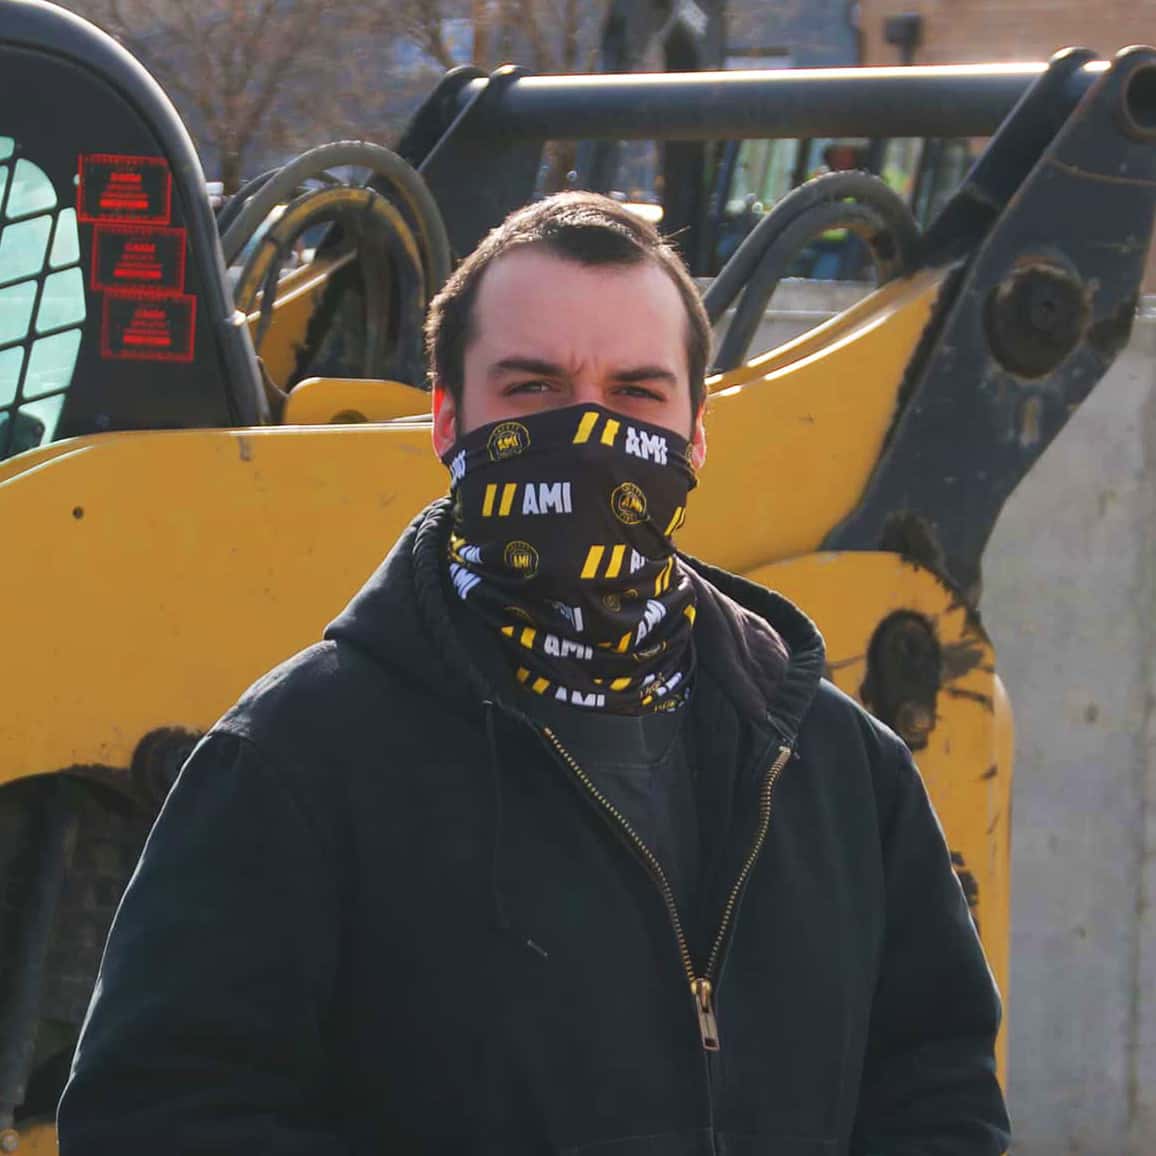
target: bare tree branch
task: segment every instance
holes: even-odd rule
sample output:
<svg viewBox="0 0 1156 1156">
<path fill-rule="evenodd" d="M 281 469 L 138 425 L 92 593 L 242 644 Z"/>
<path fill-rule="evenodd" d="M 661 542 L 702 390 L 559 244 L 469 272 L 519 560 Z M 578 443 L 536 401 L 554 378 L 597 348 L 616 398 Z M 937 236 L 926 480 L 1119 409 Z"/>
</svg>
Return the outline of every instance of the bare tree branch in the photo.
<svg viewBox="0 0 1156 1156">
<path fill-rule="evenodd" d="M 555 73 L 557 69 L 554 54 L 547 41 L 539 21 L 539 0 L 518 0 L 518 10 L 524 32 L 532 47 L 534 56 L 534 66 L 538 72 Z"/>
<path fill-rule="evenodd" d="M 444 69 L 448 70 L 454 66 L 455 62 L 444 38 L 442 9 L 438 0 L 416 0 L 405 5 L 407 17 L 406 23 L 422 49 Z"/>
<path fill-rule="evenodd" d="M 63 0 L 66 4 L 105 27 L 145 64 L 178 104 L 209 160 L 208 167 L 232 189 L 255 164 L 321 140 L 357 133 L 378 138 L 401 122 L 419 98 L 432 87 L 437 72 L 462 62 L 458 40 L 461 28 L 473 32 L 473 60 L 484 68 L 507 61 L 525 64 L 539 72 L 573 71 L 593 58 L 607 0 Z M 393 48 L 406 40 L 429 62 L 427 67 Z"/>
<path fill-rule="evenodd" d="M 492 35 L 493 31 L 489 0 L 471 0 L 471 13 L 473 38 L 472 55 L 474 63 L 482 67 L 490 67 L 492 63 Z"/>
</svg>

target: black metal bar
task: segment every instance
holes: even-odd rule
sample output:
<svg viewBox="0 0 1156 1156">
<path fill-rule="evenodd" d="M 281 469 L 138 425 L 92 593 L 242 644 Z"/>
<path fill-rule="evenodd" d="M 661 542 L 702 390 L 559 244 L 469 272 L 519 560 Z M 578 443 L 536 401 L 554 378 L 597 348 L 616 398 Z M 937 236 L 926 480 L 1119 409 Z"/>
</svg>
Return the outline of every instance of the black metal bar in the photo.
<svg viewBox="0 0 1156 1156">
<path fill-rule="evenodd" d="M 503 66 L 485 80 L 467 82 L 457 92 L 458 114 L 420 164 L 419 169 L 442 212 L 453 250 L 461 257 L 470 252 L 490 228 L 498 224 L 511 210 L 532 200 L 541 161 L 543 141 L 503 134 L 493 138 L 474 130 L 475 121 L 486 117 L 491 105 L 502 100 L 505 90 L 521 80 L 521 72 L 512 66 Z"/>
<path fill-rule="evenodd" d="M 510 140 L 615 139 L 698 140 L 843 136 L 881 137 L 986 136 L 994 132 L 1033 81 L 1047 69 L 1045 63 L 931 67 L 776 70 L 585 76 L 524 76 L 509 84 L 474 117 L 470 131 L 478 137 Z M 1065 94 L 1071 109 L 1108 65 L 1100 60 L 1078 70 Z M 480 78 L 464 86 L 457 99 L 465 106 L 491 81 Z"/>
</svg>

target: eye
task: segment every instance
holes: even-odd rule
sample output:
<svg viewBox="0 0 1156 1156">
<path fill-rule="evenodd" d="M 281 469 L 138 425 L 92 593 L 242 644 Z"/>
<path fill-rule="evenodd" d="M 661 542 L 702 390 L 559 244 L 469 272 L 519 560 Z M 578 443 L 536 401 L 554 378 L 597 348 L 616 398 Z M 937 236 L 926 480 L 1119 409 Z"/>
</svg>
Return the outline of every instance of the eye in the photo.
<svg viewBox="0 0 1156 1156">
<path fill-rule="evenodd" d="M 504 390 L 505 395 L 541 393 L 549 391 L 552 387 L 552 383 L 539 379 L 513 383 Z"/>
<path fill-rule="evenodd" d="M 657 401 L 661 401 L 665 400 L 664 395 L 656 389 L 636 384 L 621 386 L 618 391 L 621 395 L 629 397 Z"/>
</svg>

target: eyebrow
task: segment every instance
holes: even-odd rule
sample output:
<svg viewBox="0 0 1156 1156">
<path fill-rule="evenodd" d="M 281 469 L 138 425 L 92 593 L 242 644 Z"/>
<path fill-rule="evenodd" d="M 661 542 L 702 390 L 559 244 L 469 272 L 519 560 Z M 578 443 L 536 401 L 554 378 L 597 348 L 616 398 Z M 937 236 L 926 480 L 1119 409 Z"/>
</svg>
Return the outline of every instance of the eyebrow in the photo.
<svg viewBox="0 0 1156 1156">
<path fill-rule="evenodd" d="M 561 366 L 539 358 L 518 356 L 511 356 L 500 360 L 490 367 L 489 376 L 496 377 L 505 372 L 526 372 L 554 378 L 565 378 L 568 372 Z M 650 365 L 643 365 L 619 370 L 612 374 L 612 379 L 623 384 L 660 380 L 677 386 L 677 376 L 669 370 L 660 366 Z"/>
</svg>

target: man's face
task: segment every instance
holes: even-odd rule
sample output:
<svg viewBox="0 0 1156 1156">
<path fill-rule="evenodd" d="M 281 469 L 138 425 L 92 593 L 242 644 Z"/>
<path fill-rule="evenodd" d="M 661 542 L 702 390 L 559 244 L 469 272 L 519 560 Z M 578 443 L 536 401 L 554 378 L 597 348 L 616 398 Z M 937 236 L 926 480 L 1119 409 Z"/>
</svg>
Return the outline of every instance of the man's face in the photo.
<svg viewBox="0 0 1156 1156">
<path fill-rule="evenodd" d="M 651 260 L 628 266 L 585 266 L 529 245 L 500 256 L 485 270 L 473 308 L 473 335 L 464 357 L 464 386 L 460 405 L 435 382 L 433 439 L 436 452 L 443 457 L 459 435 L 495 421 L 572 405 L 593 403 L 690 438 L 695 468 L 704 464 L 706 446 L 701 414 L 692 412 L 686 352 L 687 314 L 678 290 L 666 272 Z"/>
</svg>

